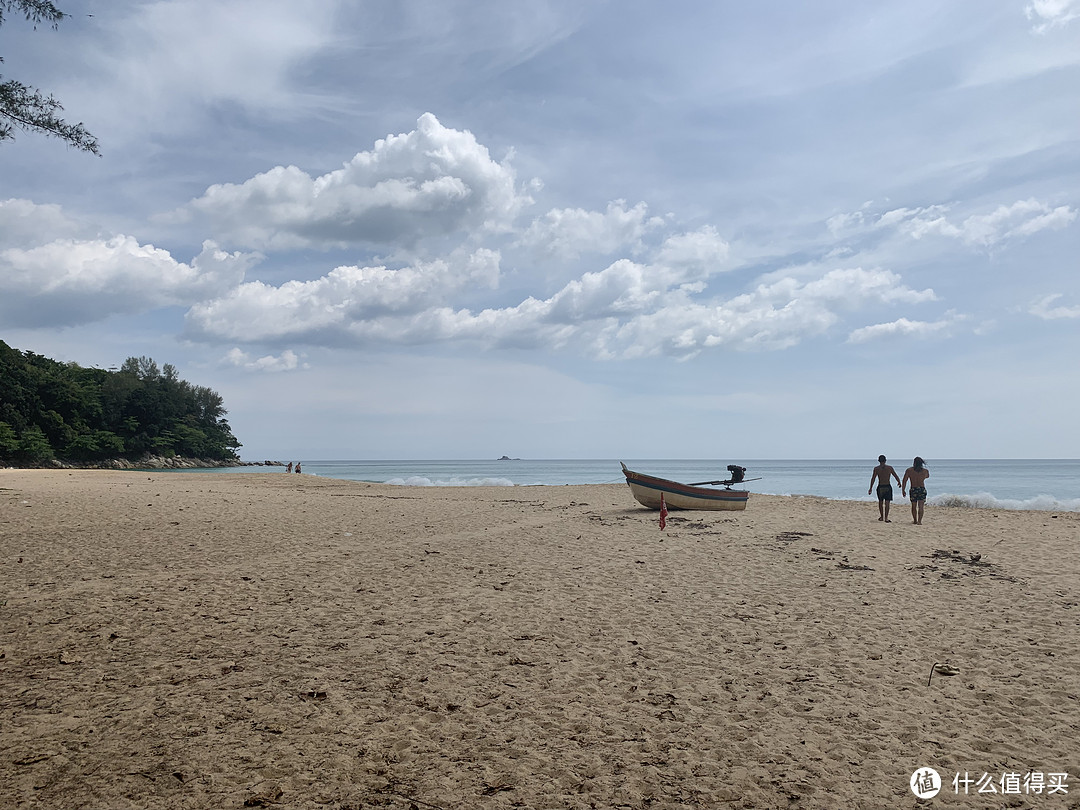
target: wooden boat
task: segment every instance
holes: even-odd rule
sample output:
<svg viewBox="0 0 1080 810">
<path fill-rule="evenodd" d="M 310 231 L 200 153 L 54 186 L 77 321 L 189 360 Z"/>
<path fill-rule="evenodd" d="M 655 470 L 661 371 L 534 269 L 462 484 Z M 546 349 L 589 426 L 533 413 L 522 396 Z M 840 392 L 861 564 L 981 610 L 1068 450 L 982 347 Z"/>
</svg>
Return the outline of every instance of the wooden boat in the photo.
<svg viewBox="0 0 1080 810">
<path fill-rule="evenodd" d="M 736 511 L 745 509 L 750 492 L 743 490 L 717 489 L 695 485 L 684 484 L 661 478 L 646 475 L 629 470 L 624 463 L 620 462 L 627 482 L 634 497 L 639 503 L 648 508 L 659 510 L 661 506 L 661 493 L 668 509 L 700 510 L 719 510 Z"/>
</svg>

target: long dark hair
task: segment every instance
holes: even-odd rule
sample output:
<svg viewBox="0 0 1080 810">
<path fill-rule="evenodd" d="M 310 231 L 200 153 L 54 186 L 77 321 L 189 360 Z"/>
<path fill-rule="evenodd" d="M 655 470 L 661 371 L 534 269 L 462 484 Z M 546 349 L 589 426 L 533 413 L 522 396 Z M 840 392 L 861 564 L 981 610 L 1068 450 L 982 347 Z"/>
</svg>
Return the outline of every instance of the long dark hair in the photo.
<svg viewBox="0 0 1080 810">
<path fill-rule="evenodd" d="M 914 468 L 918 470 L 923 469 L 925 462 L 921 457 L 914 457 Z"/>
</svg>

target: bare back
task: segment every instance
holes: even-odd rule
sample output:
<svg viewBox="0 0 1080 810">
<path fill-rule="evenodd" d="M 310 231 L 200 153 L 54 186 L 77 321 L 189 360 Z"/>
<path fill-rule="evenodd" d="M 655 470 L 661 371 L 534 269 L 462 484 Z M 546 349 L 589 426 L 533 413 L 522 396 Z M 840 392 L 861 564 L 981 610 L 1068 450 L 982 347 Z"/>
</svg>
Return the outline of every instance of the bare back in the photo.
<svg viewBox="0 0 1080 810">
<path fill-rule="evenodd" d="M 892 478 L 900 479 L 892 466 L 886 463 L 882 463 L 874 468 L 871 480 L 871 488 L 876 480 L 879 485 L 884 484 L 889 484 Z"/>
<path fill-rule="evenodd" d="M 930 476 L 930 472 L 927 468 L 918 469 L 911 467 L 906 470 L 902 485 L 906 486 L 909 482 L 912 487 L 920 487 L 924 486 L 926 479 Z"/>
</svg>

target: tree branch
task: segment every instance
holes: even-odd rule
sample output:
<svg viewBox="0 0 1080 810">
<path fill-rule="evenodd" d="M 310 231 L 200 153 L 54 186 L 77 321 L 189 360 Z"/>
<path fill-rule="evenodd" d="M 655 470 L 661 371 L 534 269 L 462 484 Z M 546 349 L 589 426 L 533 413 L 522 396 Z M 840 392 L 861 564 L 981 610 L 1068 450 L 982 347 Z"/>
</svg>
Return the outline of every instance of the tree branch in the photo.
<svg viewBox="0 0 1080 810">
<path fill-rule="evenodd" d="M 0 26 L 4 21 L 4 12 L 13 10 L 23 13 L 27 21 L 37 24 L 44 21 L 50 23 L 54 29 L 62 19 L 70 16 L 59 10 L 50 0 L 0 0 Z"/>
<path fill-rule="evenodd" d="M 0 81 L 0 117 L 6 118 L 21 129 L 37 131 L 63 139 L 76 148 L 100 156 L 97 141 L 81 124 L 70 125 L 55 115 L 63 107 L 51 96 L 45 96 L 18 81 Z M 14 138 L 14 127 L 0 124 L 0 140 Z"/>
</svg>

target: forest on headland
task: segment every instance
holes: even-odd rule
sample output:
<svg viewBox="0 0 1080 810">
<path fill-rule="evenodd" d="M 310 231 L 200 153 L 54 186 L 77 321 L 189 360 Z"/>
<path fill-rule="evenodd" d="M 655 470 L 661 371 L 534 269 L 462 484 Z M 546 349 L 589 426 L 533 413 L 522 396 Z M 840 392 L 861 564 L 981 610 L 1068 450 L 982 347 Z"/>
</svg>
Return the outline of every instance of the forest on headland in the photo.
<svg viewBox="0 0 1080 810">
<path fill-rule="evenodd" d="M 160 367 L 149 357 L 130 357 L 115 371 L 56 361 L 30 352 L 17 350 L 0 340 L 0 466 L 41 466 L 67 464 L 94 466 L 109 462 L 138 462 L 147 458 L 196 459 L 222 464 L 240 462 L 236 451 L 241 445 L 230 430 L 221 396 L 213 390 L 183 381 L 170 363 Z"/>
</svg>

